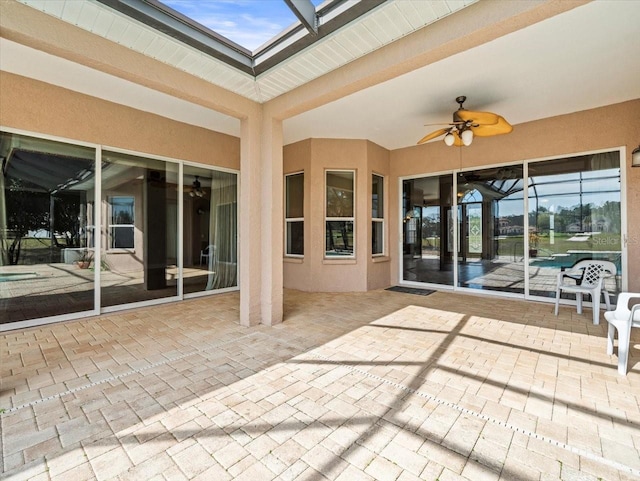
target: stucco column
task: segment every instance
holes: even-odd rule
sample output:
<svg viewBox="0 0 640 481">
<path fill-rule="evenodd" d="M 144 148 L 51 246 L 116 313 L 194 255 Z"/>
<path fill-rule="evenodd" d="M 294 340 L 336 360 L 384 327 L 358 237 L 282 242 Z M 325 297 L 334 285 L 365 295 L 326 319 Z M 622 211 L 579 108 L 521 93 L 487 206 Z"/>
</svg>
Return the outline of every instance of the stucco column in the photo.
<svg viewBox="0 0 640 481">
<path fill-rule="evenodd" d="M 261 147 L 262 118 L 261 109 L 257 109 L 254 114 L 241 120 L 240 159 L 240 200 L 239 265 L 240 277 L 239 281 L 240 293 L 240 323 L 244 326 L 251 326 L 259 324 L 261 319 L 262 235 L 262 205 Z"/>
<path fill-rule="evenodd" d="M 282 121 L 273 118 L 266 112 L 263 118 L 262 141 L 262 199 L 261 210 L 262 222 L 261 243 L 262 251 L 261 304 L 262 324 L 273 325 L 283 321 L 283 232 L 284 224 L 283 215 L 283 144 Z"/>
</svg>

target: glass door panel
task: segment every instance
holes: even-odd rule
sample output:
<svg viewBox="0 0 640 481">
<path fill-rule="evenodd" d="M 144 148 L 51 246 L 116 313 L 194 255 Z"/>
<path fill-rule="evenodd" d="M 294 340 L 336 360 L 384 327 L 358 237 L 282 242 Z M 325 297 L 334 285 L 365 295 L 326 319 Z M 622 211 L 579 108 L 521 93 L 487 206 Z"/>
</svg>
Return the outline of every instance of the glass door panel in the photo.
<svg viewBox="0 0 640 481">
<path fill-rule="evenodd" d="M 183 179 L 183 201 L 184 275 L 183 288 L 185 294 L 200 292 L 237 286 L 237 174 L 214 171 L 185 165 Z"/>
<path fill-rule="evenodd" d="M 94 310 L 93 227 L 93 206 L 95 191 L 95 150 L 88 148 L 8 133 L 0 133 L 0 158 L 4 158 L 0 180 L 0 324 Z"/>
<path fill-rule="evenodd" d="M 557 272 L 572 267 L 576 262 L 586 259 L 598 259 L 612 261 L 618 269 L 617 276 L 606 280 L 607 289 L 613 294 L 619 291 L 621 280 L 621 259 L 622 255 L 620 195 L 620 161 L 618 152 L 609 152 L 533 163 L 529 165 L 528 193 L 529 199 L 529 255 L 530 295 L 554 297 Z M 569 298 L 576 299 L 572 293 Z"/>
<path fill-rule="evenodd" d="M 453 175 L 446 175 L 408 180 L 403 182 L 403 280 L 426 283 L 453 285 L 453 236 L 452 209 Z"/>
<path fill-rule="evenodd" d="M 119 153 L 103 151 L 102 184 L 102 195 L 101 204 L 103 224 L 102 238 L 101 292 L 102 306 L 106 307 L 177 296 L 178 269 L 176 264 L 177 232 L 177 196 L 178 164 Z"/>
<path fill-rule="evenodd" d="M 497 168 L 458 173 L 458 230 L 459 234 L 458 271 L 458 287 L 517 293 L 524 293 L 524 229 L 523 170 L 522 166 L 508 166 Z"/>
</svg>

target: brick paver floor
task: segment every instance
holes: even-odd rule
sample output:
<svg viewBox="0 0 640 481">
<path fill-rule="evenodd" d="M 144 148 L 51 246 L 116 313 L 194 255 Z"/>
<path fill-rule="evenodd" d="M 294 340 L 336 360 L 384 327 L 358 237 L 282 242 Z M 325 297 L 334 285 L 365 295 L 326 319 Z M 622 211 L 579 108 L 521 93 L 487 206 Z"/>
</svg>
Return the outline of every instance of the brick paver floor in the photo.
<svg viewBox="0 0 640 481">
<path fill-rule="evenodd" d="M 5 333 L 0 339 L 2 384 L 0 388 L 2 479 L 64 480 L 105 479 L 134 480 L 365 480 L 514 480 L 640 480 L 640 352 L 632 347 L 628 377 L 616 374 L 617 357 L 606 355 L 606 322 L 593 326 L 589 308 L 581 315 L 566 306 L 556 318 L 550 304 L 441 292 L 423 296 L 379 290 L 366 293 L 327 294 L 285 291 L 285 322 L 275 327 L 238 325 L 238 293 L 232 293 Z M 640 336 L 633 330 L 632 346 L 640 344 Z"/>
</svg>

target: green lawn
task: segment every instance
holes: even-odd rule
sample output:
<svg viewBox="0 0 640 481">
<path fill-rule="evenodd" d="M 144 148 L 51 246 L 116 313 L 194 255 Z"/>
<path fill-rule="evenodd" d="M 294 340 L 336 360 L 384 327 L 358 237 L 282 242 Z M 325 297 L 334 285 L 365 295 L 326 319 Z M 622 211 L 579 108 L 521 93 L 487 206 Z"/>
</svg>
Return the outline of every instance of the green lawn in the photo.
<svg viewBox="0 0 640 481">
<path fill-rule="evenodd" d="M 590 236 L 587 241 L 582 241 L 568 240 L 575 237 L 575 234 L 565 233 L 560 234 L 555 234 L 553 245 L 548 235 L 542 235 L 538 236 L 536 247 L 532 244 L 530 247 L 538 249 L 538 256 L 550 256 L 551 254 L 566 253 L 570 250 L 605 251 L 621 251 L 621 238 L 620 234 L 614 233 L 602 233 Z M 498 239 L 498 255 L 503 255 L 522 257 L 524 252 L 524 238 L 521 234 L 520 236 L 507 236 Z M 436 237 L 422 238 L 422 246 L 424 251 L 440 250 L 440 238 Z"/>
</svg>

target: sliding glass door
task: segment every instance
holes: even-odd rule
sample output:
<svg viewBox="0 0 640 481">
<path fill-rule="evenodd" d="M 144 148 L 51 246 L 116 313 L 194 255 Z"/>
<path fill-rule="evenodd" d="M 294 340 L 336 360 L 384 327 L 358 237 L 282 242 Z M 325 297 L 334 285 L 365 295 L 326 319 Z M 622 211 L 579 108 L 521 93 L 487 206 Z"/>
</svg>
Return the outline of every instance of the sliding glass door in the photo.
<svg viewBox="0 0 640 481">
<path fill-rule="evenodd" d="M 0 324 L 24 320 L 90 311 L 94 309 L 94 271 L 92 267 L 94 226 L 92 222 L 95 188 L 95 149 L 8 133 L 0 133 L 0 158 L 2 162 L 0 181 Z"/>
<path fill-rule="evenodd" d="M 453 265 L 454 242 L 453 235 L 453 179 L 451 175 L 445 175 L 407 180 L 403 181 L 403 217 L 402 221 L 403 249 L 403 281 L 430 283 L 452 286 L 454 278 Z"/>
<path fill-rule="evenodd" d="M 524 214 L 523 191 L 523 167 L 518 165 L 464 172 L 457 174 L 458 222 L 458 229 L 460 241 L 458 252 L 458 287 L 524 294 Z"/>
<path fill-rule="evenodd" d="M 237 173 L 187 165 L 179 161 L 164 160 L 110 150 L 86 147 L 2 131 L 0 135 L 0 156 L 2 171 L 0 179 L 0 326 L 3 330 L 62 320 L 138 304 L 148 304 L 180 299 L 184 295 L 200 295 L 238 286 L 237 217 Z"/>
<path fill-rule="evenodd" d="M 214 171 L 192 166 L 184 166 L 183 185 L 184 293 L 190 294 L 237 286 L 237 175 L 233 173 Z"/>
<path fill-rule="evenodd" d="M 178 296 L 177 242 L 177 192 L 178 164 L 115 152 L 103 151 L 101 208 L 104 227 L 102 231 L 102 252 L 101 303 L 104 307 Z"/>
<path fill-rule="evenodd" d="M 529 274 L 530 294 L 536 296 L 555 297 L 555 280 L 559 270 L 570 268 L 578 261 L 586 259 L 595 259 L 611 261 L 617 266 L 617 276 L 605 280 L 609 292 L 615 293 L 620 290 L 622 269 L 620 163 L 618 152 L 608 152 L 533 163 L 529 165 L 528 193 L 529 201 Z"/>
<path fill-rule="evenodd" d="M 402 281 L 499 292 L 531 297 L 554 297 L 557 273 L 583 259 L 598 259 L 612 261 L 617 267 L 617 276 L 606 279 L 606 285 L 610 293 L 620 292 L 622 282 L 622 242 L 620 152 L 614 151 L 520 164 L 404 180 L 402 199 L 402 251 Z M 456 179 L 456 197 L 451 196 L 454 174 Z M 453 225 L 453 212 L 458 221 Z M 525 180 L 525 166 L 529 173 Z"/>
</svg>

